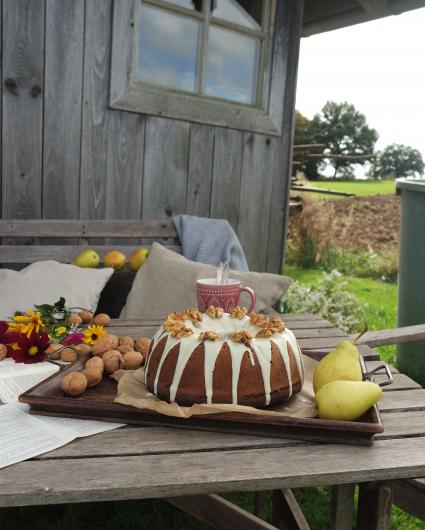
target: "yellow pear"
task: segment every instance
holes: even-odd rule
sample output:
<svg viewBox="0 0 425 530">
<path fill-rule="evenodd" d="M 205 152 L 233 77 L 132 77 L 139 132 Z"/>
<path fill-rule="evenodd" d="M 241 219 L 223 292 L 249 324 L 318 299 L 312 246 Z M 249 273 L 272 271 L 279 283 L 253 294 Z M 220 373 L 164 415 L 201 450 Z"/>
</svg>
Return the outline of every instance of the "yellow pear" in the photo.
<svg viewBox="0 0 425 530">
<path fill-rule="evenodd" d="M 93 250 L 88 249 L 81 252 L 72 262 L 74 265 L 85 268 L 94 268 L 98 267 L 100 260 L 99 255 Z"/>
<path fill-rule="evenodd" d="M 324 419 L 350 421 L 355 420 L 361 416 L 374 404 L 379 400 L 382 394 L 382 390 L 380 386 L 372 382 L 338 380 L 330 382 L 322 387 L 315 396 L 315 400 L 319 410 L 319 418 Z"/>
<path fill-rule="evenodd" d="M 145 262 L 149 254 L 149 249 L 145 247 L 141 247 L 133 252 L 130 258 L 129 265 L 130 269 L 137 271 Z"/>
<path fill-rule="evenodd" d="M 104 266 L 107 267 L 111 267 L 116 271 L 120 270 L 124 268 L 126 264 L 126 257 L 122 252 L 116 251 L 110 251 L 105 255 L 104 260 Z"/>
<path fill-rule="evenodd" d="M 313 387 L 315 392 L 318 392 L 322 386 L 336 380 L 341 380 L 362 381 L 362 372 L 360 363 L 360 359 L 357 347 L 350 341 L 344 340 L 339 343 L 336 348 L 326 355 L 317 365 L 313 377 Z"/>
</svg>

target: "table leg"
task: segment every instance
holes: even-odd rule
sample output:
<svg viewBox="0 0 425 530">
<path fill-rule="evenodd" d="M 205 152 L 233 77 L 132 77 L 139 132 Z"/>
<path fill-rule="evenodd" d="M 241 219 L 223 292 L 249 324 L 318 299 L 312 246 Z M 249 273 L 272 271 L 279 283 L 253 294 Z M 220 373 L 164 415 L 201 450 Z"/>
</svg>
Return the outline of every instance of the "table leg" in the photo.
<svg viewBox="0 0 425 530">
<path fill-rule="evenodd" d="M 254 514 L 262 519 L 266 518 L 267 507 L 266 498 L 266 492 L 264 491 L 258 491 L 254 493 Z"/>
<path fill-rule="evenodd" d="M 382 481 L 380 482 L 373 482 L 360 484 L 359 489 L 359 494 L 357 520 L 357 530 L 391 530 L 391 512 L 393 496 L 393 481 Z"/>
<path fill-rule="evenodd" d="M 353 522 L 353 515 L 355 484 L 344 484 L 340 485 L 332 486 L 331 511 L 331 519 L 330 530 L 352 530 Z"/>
<path fill-rule="evenodd" d="M 283 530 L 310 530 L 310 526 L 306 520 L 302 511 L 296 500 L 294 495 L 290 489 L 273 490 L 273 522 L 278 529 Z"/>
</svg>

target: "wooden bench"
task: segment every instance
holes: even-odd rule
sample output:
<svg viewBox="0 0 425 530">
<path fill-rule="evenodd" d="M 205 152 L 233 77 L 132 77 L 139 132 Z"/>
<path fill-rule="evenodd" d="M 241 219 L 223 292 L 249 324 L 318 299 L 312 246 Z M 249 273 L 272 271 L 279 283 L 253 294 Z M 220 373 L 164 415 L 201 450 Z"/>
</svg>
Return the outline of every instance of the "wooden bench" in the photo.
<svg viewBox="0 0 425 530">
<path fill-rule="evenodd" d="M 181 252 L 177 233 L 171 219 L 163 220 L 0 220 L 0 237 L 2 241 L 0 248 L 0 264 L 9 268 L 19 269 L 33 262 L 43 260 L 53 260 L 69 264 L 86 246 L 98 253 L 102 262 L 106 253 L 113 249 L 123 252 L 127 257 L 142 244 L 148 247 L 155 241 L 176 252 Z M 135 272 L 127 269 L 114 273 L 102 292 L 96 312 L 106 312 L 115 318 L 119 317 L 133 283 Z"/>
</svg>

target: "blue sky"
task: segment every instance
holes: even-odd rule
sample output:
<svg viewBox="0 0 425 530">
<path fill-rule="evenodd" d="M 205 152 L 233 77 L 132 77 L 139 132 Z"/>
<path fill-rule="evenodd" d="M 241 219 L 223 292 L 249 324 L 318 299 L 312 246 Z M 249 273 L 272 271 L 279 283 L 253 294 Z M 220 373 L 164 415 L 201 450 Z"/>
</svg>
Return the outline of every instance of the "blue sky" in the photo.
<svg viewBox="0 0 425 530">
<path fill-rule="evenodd" d="M 301 44 L 296 107 L 301 113 L 310 118 L 323 107 L 327 100 L 346 101 L 354 104 L 359 111 L 366 115 L 369 125 L 375 128 L 380 135 L 377 145 L 378 150 L 392 143 L 406 144 L 420 150 L 425 160 L 425 8 L 406 13 L 302 39 Z"/>
</svg>

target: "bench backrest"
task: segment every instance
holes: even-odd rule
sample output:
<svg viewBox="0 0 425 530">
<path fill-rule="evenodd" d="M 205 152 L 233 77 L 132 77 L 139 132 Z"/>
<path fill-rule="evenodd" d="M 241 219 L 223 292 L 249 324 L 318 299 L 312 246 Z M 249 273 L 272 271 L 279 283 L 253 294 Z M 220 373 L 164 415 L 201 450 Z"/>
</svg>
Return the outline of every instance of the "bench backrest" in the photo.
<svg viewBox="0 0 425 530">
<path fill-rule="evenodd" d="M 0 264 L 27 264 L 37 261 L 51 259 L 62 262 L 69 262 L 82 251 L 82 247 L 87 246 L 96 251 L 102 260 L 105 254 L 112 249 L 122 251 L 127 257 L 142 244 L 149 247 L 153 241 L 159 241 L 167 247 L 177 252 L 181 251 L 178 241 L 178 236 L 172 221 L 167 220 L 0 220 L 0 237 L 2 241 L 0 248 Z M 122 239 L 129 239 L 129 244 L 123 244 Z M 100 245 L 99 238 L 108 240 Z M 55 244 L 49 244 L 48 239 L 53 239 Z M 57 244 L 58 238 L 65 241 Z M 18 240 L 23 240 L 24 244 L 20 244 Z M 95 241 L 90 240 L 95 237 Z M 13 238 L 8 240 L 4 238 Z"/>
</svg>

